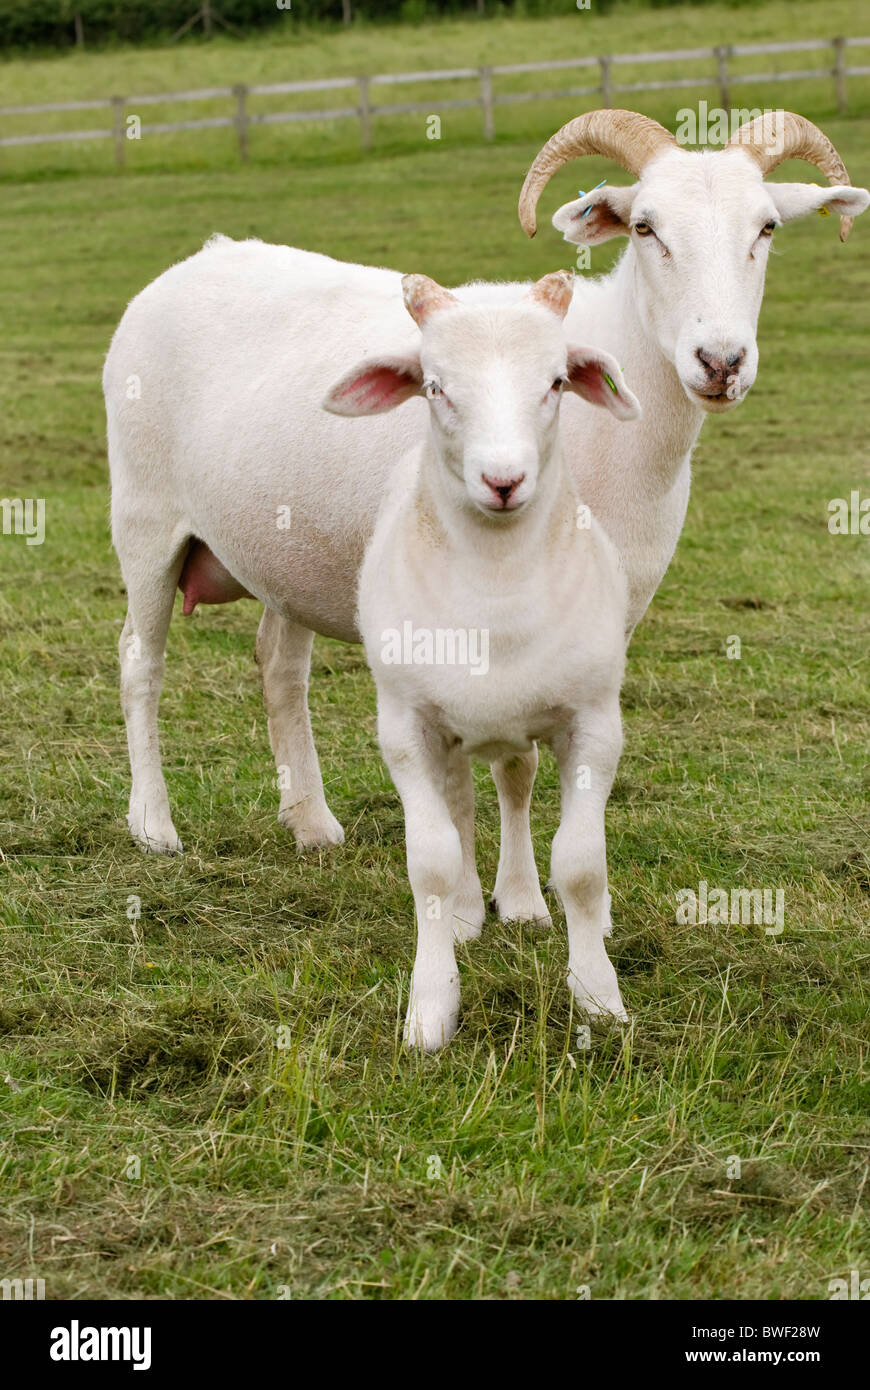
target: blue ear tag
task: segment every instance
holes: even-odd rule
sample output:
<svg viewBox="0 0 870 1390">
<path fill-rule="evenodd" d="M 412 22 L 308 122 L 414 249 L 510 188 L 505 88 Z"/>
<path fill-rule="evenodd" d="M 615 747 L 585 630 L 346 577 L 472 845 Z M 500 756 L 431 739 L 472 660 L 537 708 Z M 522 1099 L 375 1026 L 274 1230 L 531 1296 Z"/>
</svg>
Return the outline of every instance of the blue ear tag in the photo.
<svg viewBox="0 0 870 1390">
<path fill-rule="evenodd" d="M 589 193 L 593 192 L 600 188 L 606 184 L 606 179 L 602 179 Z M 591 204 L 581 215 L 581 220 L 586 218 L 591 209 Z M 587 196 L 581 188 L 578 192 L 580 197 Z"/>
</svg>

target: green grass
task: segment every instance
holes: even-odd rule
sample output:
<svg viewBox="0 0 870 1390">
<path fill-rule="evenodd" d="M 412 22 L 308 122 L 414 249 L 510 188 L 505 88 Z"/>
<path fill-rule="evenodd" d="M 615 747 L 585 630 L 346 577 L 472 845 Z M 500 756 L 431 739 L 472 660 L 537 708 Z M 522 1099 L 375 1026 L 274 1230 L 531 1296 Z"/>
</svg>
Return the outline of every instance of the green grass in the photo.
<svg viewBox="0 0 870 1390">
<path fill-rule="evenodd" d="M 99 369 L 123 304 L 154 275 L 217 229 L 425 271 L 448 283 L 471 276 L 532 277 L 573 259 L 545 222 L 534 244 L 522 238 L 513 212 L 521 176 L 551 121 L 535 107 L 489 149 L 466 139 L 319 164 L 310 158 L 196 169 L 197 142 L 180 151 L 178 172 L 6 180 L 0 210 L 0 496 L 45 496 L 49 528 L 42 548 L 0 535 L 0 664 L 5 732 L 0 747 L 0 1275 L 44 1277 L 49 1297 L 275 1298 L 283 1285 L 297 1298 L 571 1298 L 586 1284 L 595 1298 L 827 1298 L 829 1278 L 867 1267 L 868 737 L 868 538 L 829 535 L 827 499 L 868 490 L 865 308 L 870 281 L 870 225 L 839 246 L 833 220 L 808 219 L 778 233 L 760 329 L 760 379 L 740 411 L 704 426 L 685 533 L 672 567 L 632 646 L 624 695 L 626 747 L 608 816 L 615 959 L 633 1021 L 629 1031 L 595 1031 L 590 1050 L 576 1049 L 561 915 L 550 934 L 489 923 L 481 941 L 461 950 L 463 1026 L 447 1053 L 421 1061 L 399 1043 L 414 940 L 399 805 L 376 751 L 373 688 L 360 650 L 318 640 L 312 684 L 313 717 L 331 805 L 349 832 L 343 851 L 300 859 L 275 821 L 277 794 L 253 655 L 254 605 L 206 610 L 172 627 L 163 714 L 164 761 L 185 858 L 148 859 L 128 842 L 123 820 L 129 781 L 116 681 L 116 641 L 126 605 L 109 539 Z M 784 888 L 787 929 L 777 940 L 754 928 L 675 925 L 676 891 L 699 883 Z M 832 119 L 826 91 L 814 108 L 860 184 L 870 181 L 868 122 Z M 709 10 L 634 15 L 638 48 L 711 31 Z M 540 869 L 559 816 L 554 766 L 545 758 L 533 807 Z M 491 886 L 498 854 L 495 797 L 480 775 L 479 867 Z M 778 33 L 785 7 L 773 4 L 730 16 L 762 38 Z M 381 67 L 407 65 L 411 39 L 369 31 Z M 793 7 L 808 33 L 834 30 L 845 6 Z M 169 78 L 165 53 L 85 57 L 92 70 L 125 60 Z M 342 35 L 310 41 L 309 62 L 335 72 Z M 82 64 L 74 57 L 46 65 L 70 91 Z M 36 71 L 24 63 L 3 73 L 36 97 Z M 516 57 L 518 22 L 486 30 Z M 571 193 L 574 169 L 547 192 L 546 213 Z M 237 50 L 191 48 L 198 62 L 227 61 Z M 530 32 L 545 54 L 554 20 Z M 742 660 L 725 658 L 730 635 L 742 637 Z M 584 187 L 607 171 L 591 160 Z"/>
</svg>

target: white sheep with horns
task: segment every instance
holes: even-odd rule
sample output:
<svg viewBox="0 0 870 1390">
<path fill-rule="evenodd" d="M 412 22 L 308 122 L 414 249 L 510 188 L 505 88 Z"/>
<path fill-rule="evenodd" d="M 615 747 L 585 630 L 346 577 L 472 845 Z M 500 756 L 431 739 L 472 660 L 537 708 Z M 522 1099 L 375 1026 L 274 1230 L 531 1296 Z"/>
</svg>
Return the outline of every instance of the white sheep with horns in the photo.
<svg viewBox="0 0 870 1390">
<path fill-rule="evenodd" d="M 423 334 L 418 348 L 369 356 L 336 384 L 324 402 L 328 410 L 360 416 L 396 408 L 421 386 L 429 402 L 430 426 L 422 441 L 398 453 L 359 579 L 360 627 L 377 688 L 379 742 L 404 807 L 408 870 L 416 908 L 417 946 L 405 1031 L 406 1042 L 430 1052 L 448 1042 L 457 1028 L 460 991 L 453 936 L 477 935 L 477 924 L 462 921 L 462 902 L 479 892 L 474 854 L 474 811 L 469 760 L 524 757 L 540 739 L 552 745 L 561 772 L 562 816 L 552 847 L 552 881 L 565 907 L 569 944 L 569 986 L 584 1012 L 626 1018 L 617 979 L 603 942 L 607 911 L 604 812 L 621 749 L 620 695 L 628 592 L 614 546 L 599 525 L 577 526 L 582 503 L 565 463 L 559 431 L 561 397 L 573 393 L 622 422 L 639 419 L 640 409 L 612 356 L 568 341 L 562 324 L 572 298 L 572 275 L 564 271 L 543 277 L 520 302 L 495 306 L 465 305 L 426 276 L 404 277 L 404 302 Z M 407 631 L 414 644 L 395 640 Z"/>
<path fill-rule="evenodd" d="M 357 642 L 356 580 L 398 446 L 423 437 L 427 412 L 423 400 L 354 425 L 319 409 L 338 360 L 419 343 L 419 331 L 404 312 L 399 272 L 348 264 L 289 248 L 215 238 L 199 253 L 163 274 L 130 304 L 116 332 L 104 371 L 112 493 L 113 536 L 128 592 L 128 615 L 120 643 L 122 699 L 132 768 L 129 826 L 144 847 L 165 852 L 180 850 L 161 767 L 156 724 L 166 638 L 178 582 L 185 591 L 185 610 L 250 594 L 266 604 L 257 640 L 272 746 L 281 775 L 280 817 L 302 846 L 338 844 L 344 833 L 326 803 L 307 710 L 307 680 L 314 632 Z M 556 213 L 570 240 L 580 243 L 627 234 L 630 246 L 608 278 L 577 281 L 565 328 L 605 348 L 624 366 L 646 410 L 644 420 L 621 427 L 577 397 L 567 398 L 562 415 L 563 448 L 579 492 L 618 547 L 628 584 L 627 633 L 639 621 L 669 564 L 682 526 L 689 492 L 689 458 L 705 413 L 733 408 L 755 378 L 755 332 L 772 225 L 826 206 L 848 220 L 866 208 L 870 194 L 850 186 L 844 165 L 825 135 L 805 119 L 786 113 L 776 131 L 752 121 L 721 152 L 689 153 L 661 125 L 637 113 L 607 109 L 578 117 L 550 140 L 534 162 L 523 191 L 521 214 L 527 232 L 534 232 L 534 204 L 548 177 L 569 159 L 593 154 L 613 159 L 637 176 L 631 188 L 604 187 Z M 492 763 L 503 826 L 494 897 L 501 919 L 548 917 L 531 848 L 528 813 L 538 755 L 533 747 L 524 755 Z M 784 160 L 796 156 L 817 164 L 833 186 L 769 183 L 763 177 Z M 454 291 L 463 303 L 512 303 L 526 295 L 529 284 L 477 285 Z M 482 924 L 485 910 L 479 883 L 463 913 Z"/>
</svg>

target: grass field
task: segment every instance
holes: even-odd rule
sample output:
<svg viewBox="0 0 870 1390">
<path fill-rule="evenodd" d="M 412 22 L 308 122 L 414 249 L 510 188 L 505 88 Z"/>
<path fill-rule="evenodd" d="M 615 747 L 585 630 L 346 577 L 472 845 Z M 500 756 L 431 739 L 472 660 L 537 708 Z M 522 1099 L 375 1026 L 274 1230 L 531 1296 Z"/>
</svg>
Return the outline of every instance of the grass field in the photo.
<svg viewBox="0 0 870 1390">
<path fill-rule="evenodd" d="M 0 495 L 47 499 L 46 543 L 0 535 L 0 926 L 0 1277 L 44 1277 L 47 1297 L 194 1298 L 575 1298 L 586 1285 L 594 1298 L 827 1298 L 829 1279 L 868 1268 L 868 1053 L 870 541 L 828 532 L 828 499 L 870 492 L 866 389 L 870 214 L 840 247 L 833 220 L 805 219 L 778 234 L 760 326 L 760 379 L 740 411 L 706 423 L 695 458 L 694 492 L 679 552 L 631 648 L 624 697 L 626 747 L 608 815 L 614 958 L 633 1021 L 577 1050 L 564 980 L 567 952 L 560 913 L 551 933 L 488 923 L 481 941 L 460 950 L 464 1005 L 461 1031 L 446 1054 L 419 1060 L 399 1043 L 414 943 L 399 804 L 376 751 L 373 688 L 360 650 L 318 640 L 312 680 L 313 717 L 330 803 L 349 833 L 342 851 L 300 859 L 276 823 L 277 793 L 253 654 L 254 604 L 206 610 L 172 627 L 163 707 L 163 755 L 184 858 L 147 859 L 127 840 L 127 753 L 117 695 L 116 644 L 126 605 L 108 533 L 100 363 L 124 303 L 155 274 L 218 229 L 427 272 L 447 283 L 474 276 L 531 277 L 573 261 L 547 222 L 531 245 L 515 223 L 515 198 L 528 161 L 571 104 L 551 112 L 525 107 L 492 148 L 461 138 L 317 161 L 268 153 L 240 170 L 228 145 L 165 147 L 148 173 L 98 174 L 77 149 L 27 167 L 5 166 L 0 214 Z M 125 63 L 141 81 L 182 85 L 276 71 L 280 56 L 254 43 L 77 57 L 0 68 L 9 100 L 116 89 Z M 867 6 L 833 3 L 739 9 L 669 11 L 589 21 L 613 49 L 710 40 L 789 33 L 869 32 Z M 700 884 L 783 889 L 786 929 L 675 925 L 676 891 Z M 865 118 L 833 119 L 831 91 L 782 87 L 746 97 L 799 108 L 825 125 L 857 183 L 870 183 L 870 126 Z M 488 25 L 487 58 L 557 52 L 562 20 Z M 362 40 L 380 68 L 421 66 L 421 31 L 367 31 Z M 543 760 L 532 822 L 542 871 L 559 814 L 555 768 Z M 494 791 L 479 775 L 479 858 L 484 885 L 493 883 L 498 849 Z M 299 73 L 353 70 L 347 38 L 306 39 Z M 470 52 L 481 25 L 442 26 L 438 64 Z M 577 186 L 574 167 L 546 195 L 548 214 Z M 643 108 L 672 121 L 678 92 Z M 590 188 L 608 169 L 590 160 L 581 177 Z M 593 253 L 596 272 L 612 262 L 613 245 Z M 741 660 L 725 656 L 732 635 L 742 638 Z M 821 177 L 792 165 L 780 177 Z"/>
</svg>

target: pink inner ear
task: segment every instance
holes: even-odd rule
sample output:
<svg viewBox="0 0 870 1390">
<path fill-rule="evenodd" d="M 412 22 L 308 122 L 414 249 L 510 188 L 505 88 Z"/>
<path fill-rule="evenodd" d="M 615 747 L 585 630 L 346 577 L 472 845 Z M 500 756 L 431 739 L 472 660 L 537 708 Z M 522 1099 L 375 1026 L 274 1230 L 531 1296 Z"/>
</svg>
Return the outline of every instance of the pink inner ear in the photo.
<svg viewBox="0 0 870 1390">
<path fill-rule="evenodd" d="M 369 408 L 385 407 L 401 396 L 416 388 L 416 384 L 411 377 L 387 366 L 376 366 L 370 368 L 347 384 L 340 393 L 340 399 L 351 398 L 357 406 Z"/>
<path fill-rule="evenodd" d="M 585 239 L 590 240 L 601 235 L 612 234 L 620 230 L 625 230 L 623 224 L 605 199 L 591 205 L 585 212 L 578 212 L 573 215 L 571 220 L 575 228 L 583 230 Z"/>
<path fill-rule="evenodd" d="M 570 371 L 570 380 L 577 391 L 592 404 L 607 406 L 615 395 L 604 380 L 602 367 L 596 363 L 586 363 L 573 366 Z"/>
</svg>

